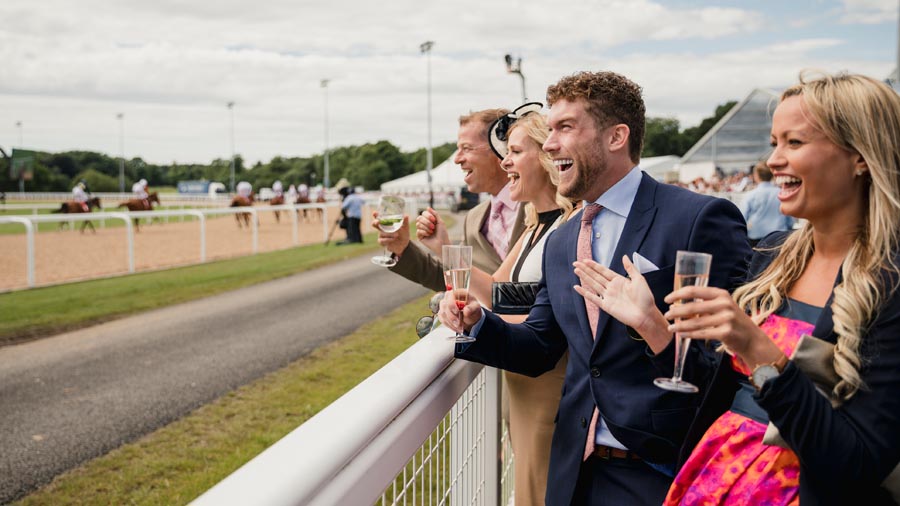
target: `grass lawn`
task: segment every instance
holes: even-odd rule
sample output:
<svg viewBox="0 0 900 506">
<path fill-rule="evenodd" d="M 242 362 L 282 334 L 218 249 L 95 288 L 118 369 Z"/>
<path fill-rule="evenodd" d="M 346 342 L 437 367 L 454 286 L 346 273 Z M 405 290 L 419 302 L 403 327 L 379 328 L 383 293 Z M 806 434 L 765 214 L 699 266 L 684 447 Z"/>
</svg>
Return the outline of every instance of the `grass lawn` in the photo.
<svg viewBox="0 0 900 506">
<path fill-rule="evenodd" d="M 424 296 L 365 326 L 339 341 L 318 349 L 310 355 L 202 407 L 184 418 L 58 477 L 49 485 L 16 503 L 22 505 L 113 504 L 171 505 L 188 503 L 359 383 L 415 342 L 415 321 L 426 311 L 429 296 Z"/>
</svg>

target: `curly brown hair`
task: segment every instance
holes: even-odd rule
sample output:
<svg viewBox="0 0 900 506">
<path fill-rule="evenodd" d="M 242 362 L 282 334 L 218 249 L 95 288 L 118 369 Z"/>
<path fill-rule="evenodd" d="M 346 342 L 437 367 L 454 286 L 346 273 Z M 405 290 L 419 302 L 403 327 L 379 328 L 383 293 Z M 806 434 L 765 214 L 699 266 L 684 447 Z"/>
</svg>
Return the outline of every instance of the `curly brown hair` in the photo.
<svg viewBox="0 0 900 506">
<path fill-rule="evenodd" d="M 623 123 L 629 127 L 629 154 L 632 161 L 638 163 L 642 149 L 645 126 L 645 105 L 642 98 L 642 88 L 632 81 L 621 75 L 610 71 L 594 72 L 583 71 L 564 77 L 555 84 L 550 86 L 547 91 L 547 101 L 550 106 L 560 100 L 575 101 L 580 98 L 586 100 L 588 113 L 594 117 L 599 128 L 604 129 L 614 124 Z"/>
</svg>

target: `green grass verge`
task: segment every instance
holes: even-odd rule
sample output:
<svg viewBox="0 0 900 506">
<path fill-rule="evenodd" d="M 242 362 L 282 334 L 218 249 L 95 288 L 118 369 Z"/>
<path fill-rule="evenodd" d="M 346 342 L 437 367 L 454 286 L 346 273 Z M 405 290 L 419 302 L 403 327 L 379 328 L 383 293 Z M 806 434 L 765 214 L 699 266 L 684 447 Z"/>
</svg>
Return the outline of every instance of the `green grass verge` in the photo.
<svg viewBox="0 0 900 506">
<path fill-rule="evenodd" d="M 365 243 L 340 246 L 318 244 L 174 269 L 4 293 L 0 293 L 0 306 L 3 310 L 3 317 L 0 321 L 0 346 L 87 326 L 143 311 L 164 307 L 287 276 L 378 250 L 376 232 L 365 234 Z M 454 217 L 444 216 L 448 227 L 454 224 Z M 411 235 L 416 235 L 414 222 L 410 225 Z"/>
<path fill-rule="evenodd" d="M 18 505 L 119 504 L 164 505 L 185 504 L 198 496 L 369 376 L 416 341 L 414 323 L 427 309 L 428 296 L 424 296 L 363 327 L 349 336 L 317 350 L 310 355 L 231 393 L 177 421 L 133 443 L 126 445 L 58 477 L 51 484 L 19 501 Z"/>
<path fill-rule="evenodd" d="M 142 311 L 168 306 L 283 277 L 378 250 L 375 233 L 366 235 L 366 243 L 341 246 L 319 244 L 172 269 L 0 294 L 0 305 L 3 309 L 3 317 L 0 321 L 0 345 L 34 338 L 90 325 Z"/>
</svg>

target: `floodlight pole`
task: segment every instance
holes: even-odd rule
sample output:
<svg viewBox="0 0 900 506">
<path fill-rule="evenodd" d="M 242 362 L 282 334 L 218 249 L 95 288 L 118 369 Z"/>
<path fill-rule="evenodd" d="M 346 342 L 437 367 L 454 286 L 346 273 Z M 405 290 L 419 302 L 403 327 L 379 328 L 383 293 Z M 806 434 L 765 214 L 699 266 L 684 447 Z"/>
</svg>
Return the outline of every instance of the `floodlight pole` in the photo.
<svg viewBox="0 0 900 506">
<path fill-rule="evenodd" d="M 324 138 L 325 142 L 324 159 L 324 173 L 323 184 L 326 191 L 330 186 L 329 148 L 329 144 L 328 101 L 328 85 L 331 79 L 322 79 L 319 84 L 324 90 Z"/>
<path fill-rule="evenodd" d="M 518 74 L 521 80 L 522 92 L 522 98 L 523 104 L 527 102 L 525 78 L 521 70 L 521 66 L 522 58 L 520 57 L 514 60 L 510 54 L 506 54 L 504 57 L 507 68 L 507 73 Z"/>
<path fill-rule="evenodd" d="M 235 101 L 228 101 L 227 106 L 230 112 L 230 132 L 231 154 L 230 179 L 230 190 L 233 194 L 235 191 L 235 151 L 234 128 L 234 109 Z"/>
<path fill-rule="evenodd" d="M 124 193 L 125 189 L 124 168 L 124 113 L 118 113 L 117 118 L 119 121 L 119 146 L 120 150 L 119 177 L 119 183 L 120 193 Z"/>
<path fill-rule="evenodd" d="M 434 195 L 432 181 L 433 158 L 432 143 L 432 117 L 431 94 L 431 51 L 434 45 L 434 41 L 426 41 L 420 45 L 420 52 L 426 54 L 427 60 L 427 141 L 426 164 L 426 170 L 429 198 L 429 207 L 434 208 Z"/>
<path fill-rule="evenodd" d="M 19 147 L 22 148 L 23 146 L 23 124 L 21 120 L 15 122 L 18 129 L 19 137 Z M 24 194 L 24 176 L 23 172 L 20 172 L 19 177 L 19 192 Z"/>
</svg>

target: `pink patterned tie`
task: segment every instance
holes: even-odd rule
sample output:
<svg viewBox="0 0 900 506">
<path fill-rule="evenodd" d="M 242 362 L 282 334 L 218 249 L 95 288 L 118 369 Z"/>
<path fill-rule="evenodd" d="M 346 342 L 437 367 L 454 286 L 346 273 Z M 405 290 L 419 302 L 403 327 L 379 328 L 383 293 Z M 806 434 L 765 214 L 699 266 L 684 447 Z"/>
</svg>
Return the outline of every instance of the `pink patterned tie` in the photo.
<svg viewBox="0 0 900 506">
<path fill-rule="evenodd" d="M 586 206 L 583 212 L 581 220 L 581 226 L 578 238 L 577 247 L 577 260 L 593 259 L 592 250 L 592 236 L 593 232 L 592 227 L 593 220 L 602 208 L 599 204 L 593 203 Z M 583 460 L 586 460 L 593 453 L 595 441 L 595 432 L 599 414 L 598 410 L 595 406 L 588 430 L 588 434 L 585 446 Z M 596 337 L 597 328 L 599 317 L 599 308 L 594 304 L 585 299 L 586 310 L 591 330 L 592 340 Z"/>
<path fill-rule="evenodd" d="M 488 227 L 488 239 L 491 244 L 501 259 L 505 258 L 508 251 L 508 227 L 504 215 L 504 210 L 505 206 L 503 202 L 498 200 L 495 206 L 492 206 Z"/>
</svg>

